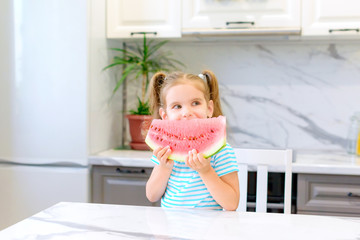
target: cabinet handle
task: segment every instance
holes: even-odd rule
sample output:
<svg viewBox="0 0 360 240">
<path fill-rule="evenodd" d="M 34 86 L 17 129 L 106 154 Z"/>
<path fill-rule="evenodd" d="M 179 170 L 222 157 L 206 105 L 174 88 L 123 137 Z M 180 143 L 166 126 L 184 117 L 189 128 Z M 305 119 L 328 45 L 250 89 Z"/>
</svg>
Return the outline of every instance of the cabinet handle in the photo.
<svg viewBox="0 0 360 240">
<path fill-rule="evenodd" d="M 145 169 L 141 169 L 137 170 L 128 169 L 116 168 L 116 173 L 127 174 L 144 174 L 146 173 Z"/>
<path fill-rule="evenodd" d="M 337 31 L 354 31 L 359 32 L 360 30 L 359 28 L 354 28 L 356 29 L 329 29 L 329 33 L 331 33 Z"/>
<path fill-rule="evenodd" d="M 226 24 L 227 26 L 233 24 L 249 24 L 253 25 L 256 23 L 253 21 L 237 21 L 235 22 L 226 22 Z"/>
<path fill-rule="evenodd" d="M 130 34 L 131 36 L 139 34 L 144 34 L 142 35 L 148 34 L 152 34 L 156 36 L 157 34 L 157 32 L 131 32 Z"/>
<path fill-rule="evenodd" d="M 356 198 L 360 198 L 360 195 L 354 194 L 351 192 L 350 192 L 346 195 L 349 197 Z"/>
</svg>

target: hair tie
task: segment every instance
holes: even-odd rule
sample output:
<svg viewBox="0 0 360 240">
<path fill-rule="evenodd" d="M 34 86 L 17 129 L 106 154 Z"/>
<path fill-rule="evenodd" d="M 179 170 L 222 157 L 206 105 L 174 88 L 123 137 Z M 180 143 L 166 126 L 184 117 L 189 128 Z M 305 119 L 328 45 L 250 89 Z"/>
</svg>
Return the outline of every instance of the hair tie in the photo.
<svg viewBox="0 0 360 240">
<path fill-rule="evenodd" d="M 199 77 L 203 80 L 206 80 L 206 78 L 204 74 L 199 74 L 198 77 Z"/>
</svg>

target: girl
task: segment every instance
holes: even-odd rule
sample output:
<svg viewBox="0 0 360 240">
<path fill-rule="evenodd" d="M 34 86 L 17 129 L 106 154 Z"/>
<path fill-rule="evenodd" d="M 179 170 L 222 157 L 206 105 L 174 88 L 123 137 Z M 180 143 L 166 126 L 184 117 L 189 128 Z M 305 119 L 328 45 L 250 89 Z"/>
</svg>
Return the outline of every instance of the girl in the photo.
<svg viewBox="0 0 360 240">
<path fill-rule="evenodd" d="M 185 162 L 179 162 L 167 159 L 172 152 L 169 147 L 155 149 L 151 160 L 156 164 L 148 181 L 146 187 L 146 195 L 150 202 L 155 202 L 161 199 L 161 206 L 170 208 L 173 207 L 178 207 L 226 210 L 236 210 L 239 202 L 239 189 L 237 172 L 238 170 L 235 155 L 232 148 L 227 144 L 221 151 L 210 158 L 206 159 L 199 153 L 194 150 L 190 151 L 187 156 Z M 150 107 L 154 118 L 173 120 L 217 117 L 222 114 L 219 95 L 218 84 L 216 77 L 212 72 L 207 70 L 198 76 L 192 74 L 188 74 L 177 72 L 167 75 L 163 73 L 156 73 L 151 80 L 150 85 Z"/>
</svg>

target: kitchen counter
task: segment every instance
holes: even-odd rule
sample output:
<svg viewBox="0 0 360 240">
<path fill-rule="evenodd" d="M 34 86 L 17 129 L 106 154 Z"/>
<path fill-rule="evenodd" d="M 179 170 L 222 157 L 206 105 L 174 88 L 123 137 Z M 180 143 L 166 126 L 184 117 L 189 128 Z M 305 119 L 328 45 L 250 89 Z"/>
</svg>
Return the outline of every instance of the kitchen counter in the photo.
<svg viewBox="0 0 360 240">
<path fill-rule="evenodd" d="M 360 239 L 360 218 L 351 218 L 305 215 L 244 212 L 232 212 L 208 210 L 182 209 L 165 209 L 158 207 L 149 207 L 80 203 L 69 203 L 61 202 L 0 232 L 0 239 L 83 239 L 89 240 L 96 239 L 108 240 L 113 239 L 278 239 Z"/>
<path fill-rule="evenodd" d="M 297 151 L 294 155 L 293 166 L 292 168 L 294 173 L 326 174 L 343 175 L 360 175 L 360 158 L 340 151 Z M 142 167 L 153 167 L 154 165 L 150 160 L 152 153 L 149 151 L 121 150 L 109 150 L 89 157 L 89 164 L 92 165 L 115 166 Z M 282 170 L 270 166 L 268 171 L 279 172 Z"/>
<path fill-rule="evenodd" d="M 322 152 L 320 151 L 299 151 L 295 156 L 295 161 L 293 164 L 293 172 L 296 173 L 321 174 L 347 175 L 356 175 L 360 176 L 360 157 L 354 155 L 350 155 L 345 152 L 335 151 Z"/>
<path fill-rule="evenodd" d="M 139 167 L 153 167 L 154 163 L 150 159 L 153 153 L 149 151 L 127 150 L 117 150 L 111 149 L 89 157 L 89 164 L 92 165 L 115 166 Z"/>
</svg>

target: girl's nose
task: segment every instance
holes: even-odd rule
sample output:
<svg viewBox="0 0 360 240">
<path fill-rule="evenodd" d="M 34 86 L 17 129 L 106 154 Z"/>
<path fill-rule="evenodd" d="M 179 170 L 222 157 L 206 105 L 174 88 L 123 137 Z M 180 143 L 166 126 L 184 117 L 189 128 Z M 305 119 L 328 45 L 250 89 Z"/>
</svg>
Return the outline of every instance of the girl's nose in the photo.
<svg viewBox="0 0 360 240">
<path fill-rule="evenodd" d="M 193 114 L 192 113 L 190 110 L 191 109 L 186 108 L 183 108 L 182 117 L 184 118 L 188 118 L 192 117 Z"/>
</svg>

